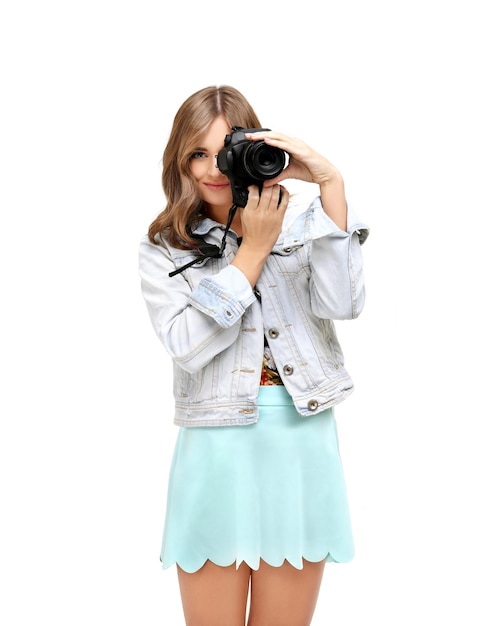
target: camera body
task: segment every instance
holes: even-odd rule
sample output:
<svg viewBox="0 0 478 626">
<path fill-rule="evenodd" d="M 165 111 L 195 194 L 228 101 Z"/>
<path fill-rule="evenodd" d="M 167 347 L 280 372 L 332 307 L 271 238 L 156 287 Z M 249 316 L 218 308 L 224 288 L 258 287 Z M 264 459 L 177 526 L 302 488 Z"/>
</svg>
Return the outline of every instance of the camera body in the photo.
<svg viewBox="0 0 478 626">
<path fill-rule="evenodd" d="M 217 167 L 229 178 L 232 191 L 233 203 L 240 207 L 245 207 L 248 197 L 248 186 L 257 185 L 261 191 L 263 180 L 275 178 L 284 168 L 286 164 L 286 154 L 283 150 L 267 145 L 263 140 L 255 141 L 246 138 L 244 134 L 262 131 L 267 131 L 271 129 L 245 129 L 239 126 L 233 126 L 231 134 L 225 135 L 224 146 L 217 155 Z"/>
</svg>

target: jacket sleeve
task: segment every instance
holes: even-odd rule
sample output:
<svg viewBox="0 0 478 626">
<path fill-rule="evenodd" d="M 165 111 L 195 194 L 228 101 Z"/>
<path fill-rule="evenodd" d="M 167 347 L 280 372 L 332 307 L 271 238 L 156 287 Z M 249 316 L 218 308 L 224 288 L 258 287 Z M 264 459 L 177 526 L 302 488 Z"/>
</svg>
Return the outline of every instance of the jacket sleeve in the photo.
<svg viewBox="0 0 478 626">
<path fill-rule="evenodd" d="M 314 313 L 320 318 L 337 320 L 354 319 L 362 312 L 365 300 L 365 290 L 363 266 L 362 245 L 368 237 L 369 231 L 368 227 L 358 219 L 352 210 L 348 208 L 347 231 L 342 231 L 335 224 L 324 212 L 319 199 L 313 208 L 314 213 L 311 222 L 311 236 L 312 240 L 311 253 L 311 302 Z"/>
<path fill-rule="evenodd" d="M 254 294 L 245 276 L 235 266 L 227 266 L 214 275 L 203 277 L 194 288 L 182 273 L 170 278 L 169 273 L 175 269 L 174 263 L 166 246 L 152 244 L 146 236 L 140 243 L 139 256 L 139 272 L 141 280 L 141 289 L 153 327 L 165 348 L 177 364 L 188 372 L 198 371 L 208 363 L 218 354 L 234 343 L 240 330 L 242 315 L 255 298 Z"/>
</svg>

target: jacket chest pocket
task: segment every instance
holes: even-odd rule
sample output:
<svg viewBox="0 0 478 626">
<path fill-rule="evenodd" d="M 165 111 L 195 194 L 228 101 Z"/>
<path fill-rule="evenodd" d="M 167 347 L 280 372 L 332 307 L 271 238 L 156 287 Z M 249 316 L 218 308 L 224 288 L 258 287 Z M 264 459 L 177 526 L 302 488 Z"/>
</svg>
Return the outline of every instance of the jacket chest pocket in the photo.
<svg viewBox="0 0 478 626">
<path fill-rule="evenodd" d="M 284 248 L 279 251 L 274 251 L 270 258 L 274 264 L 274 272 L 283 275 L 297 275 L 305 272 L 309 275 L 309 262 L 307 250 L 307 246 L 303 245 L 294 247 Z"/>
</svg>

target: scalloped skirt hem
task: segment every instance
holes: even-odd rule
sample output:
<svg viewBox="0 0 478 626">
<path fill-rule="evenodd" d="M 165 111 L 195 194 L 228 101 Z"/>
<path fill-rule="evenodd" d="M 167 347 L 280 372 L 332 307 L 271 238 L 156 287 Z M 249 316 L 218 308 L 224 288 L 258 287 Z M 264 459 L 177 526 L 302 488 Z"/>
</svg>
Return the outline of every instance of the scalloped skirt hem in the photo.
<svg viewBox="0 0 478 626">
<path fill-rule="evenodd" d="M 323 557 L 300 557 L 296 559 L 285 558 L 281 560 L 268 560 L 262 557 L 253 560 L 239 559 L 234 559 L 231 561 L 216 561 L 212 559 L 204 559 L 194 564 L 181 562 L 179 563 L 175 561 L 166 563 L 161 560 L 163 570 L 168 569 L 174 565 L 178 566 L 187 573 L 194 573 L 202 568 L 207 561 L 209 561 L 218 566 L 223 567 L 229 567 L 235 563 L 237 570 L 243 562 L 251 569 L 257 571 L 262 561 L 273 567 L 281 567 L 286 561 L 295 568 L 299 570 L 303 570 L 303 560 L 314 563 L 324 560 L 328 563 L 349 563 L 353 558 L 353 553 L 348 557 L 337 559 L 328 554 Z"/>
<path fill-rule="evenodd" d="M 261 560 L 278 568 L 286 561 L 299 570 L 303 568 L 303 559 L 313 562 L 322 561 L 342 563 L 351 561 L 355 553 L 345 483 L 339 450 L 336 424 L 333 408 L 313 416 L 302 417 L 298 414 L 285 388 L 281 386 L 265 386 L 259 390 L 259 421 L 254 425 L 179 429 L 169 477 L 168 496 L 160 559 L 164 570 L 176 563 L 188 573 L 198 571 L 207 560 L 220 566 L 239 565 L 244 562 L 253 570 L 258 570 Z"/>
</svg>

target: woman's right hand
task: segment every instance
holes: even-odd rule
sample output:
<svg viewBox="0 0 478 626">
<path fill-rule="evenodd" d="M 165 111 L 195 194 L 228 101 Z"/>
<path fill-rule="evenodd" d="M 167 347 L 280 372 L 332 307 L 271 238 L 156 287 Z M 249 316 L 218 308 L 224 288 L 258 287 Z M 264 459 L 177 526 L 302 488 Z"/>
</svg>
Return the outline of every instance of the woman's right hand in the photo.
<svg viewBox="0 0 478 626">
<path fill-rule="evenodd" d="M 260 194 L 257 186 L 249 186 L 248 201 L 245 208 L 239 208 L 242 227 L 242 242 L 232 263 L 245 274 L 251 285 L 255 285 L 265 262 L 280 234 L 285 213 L 289 200 L 289 192 L 279 184 L 268 188 L 263 188 Z"/>
</svg>

